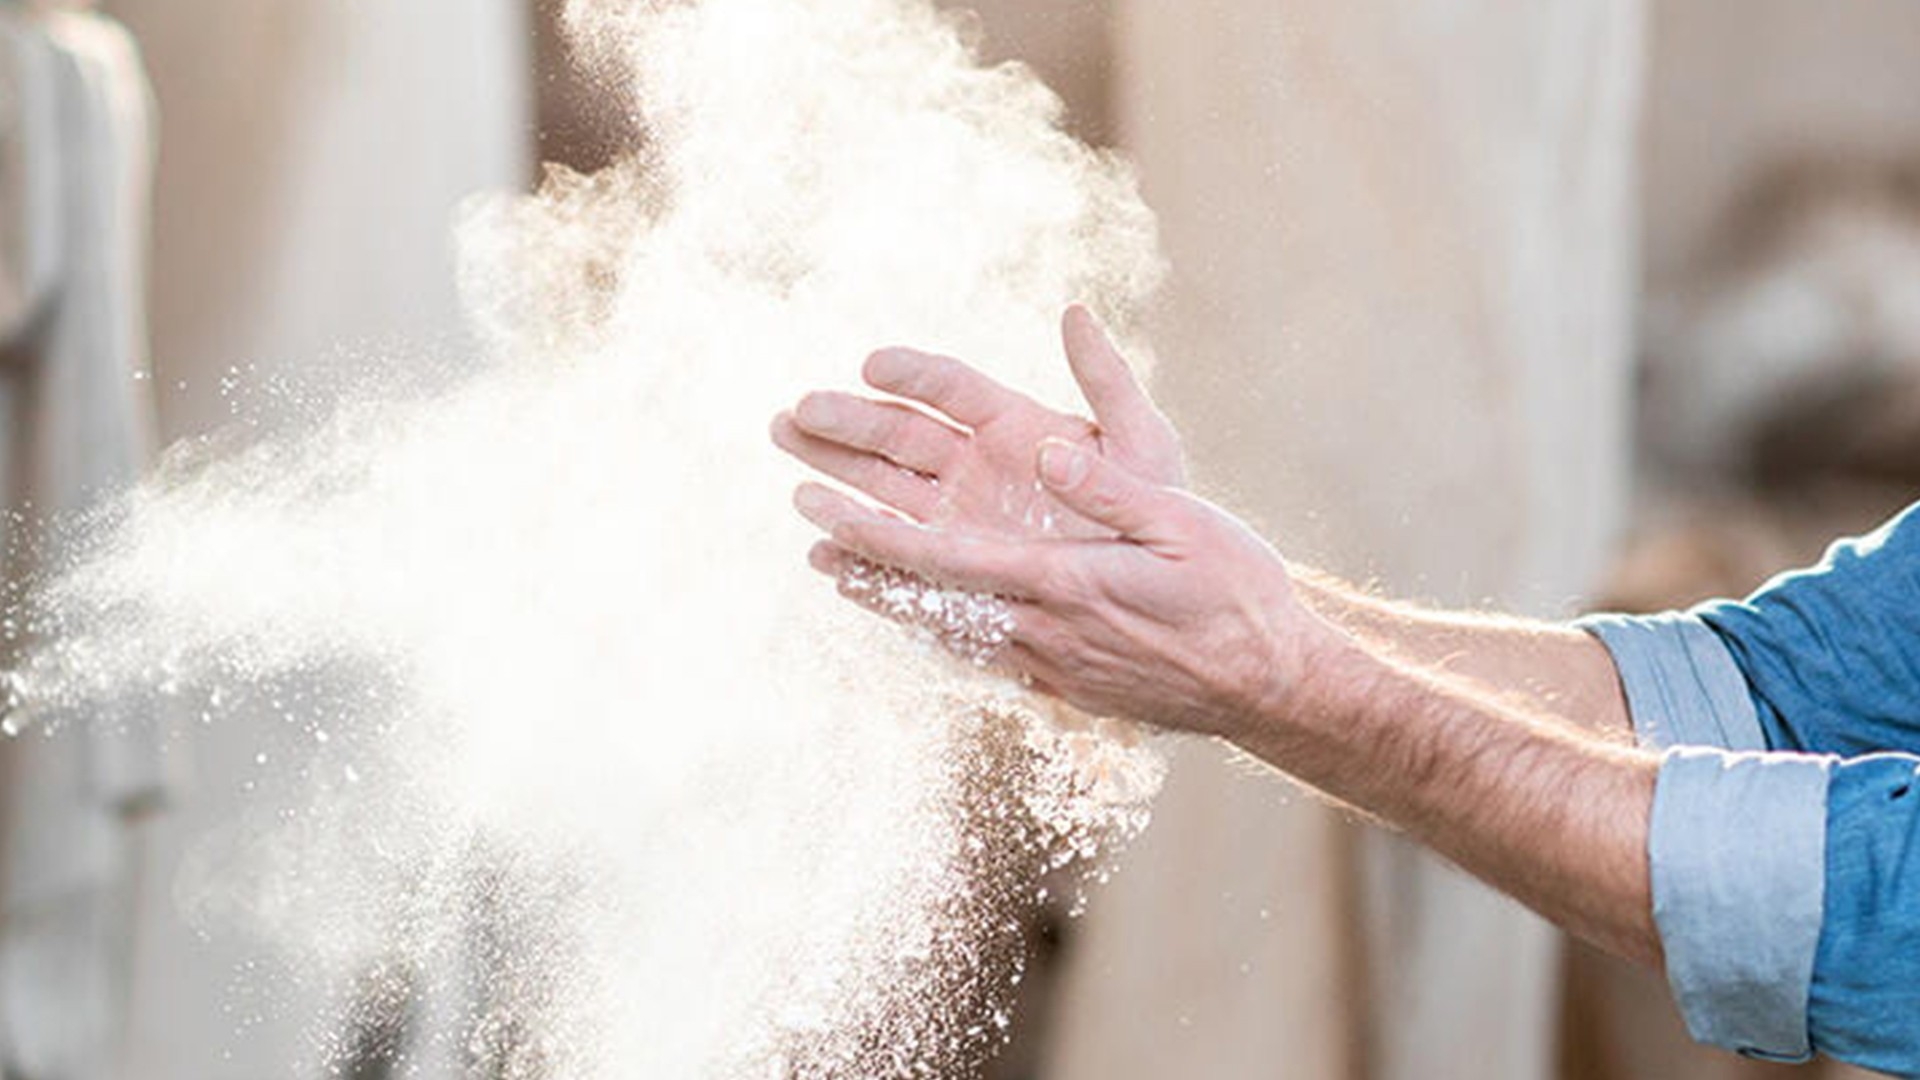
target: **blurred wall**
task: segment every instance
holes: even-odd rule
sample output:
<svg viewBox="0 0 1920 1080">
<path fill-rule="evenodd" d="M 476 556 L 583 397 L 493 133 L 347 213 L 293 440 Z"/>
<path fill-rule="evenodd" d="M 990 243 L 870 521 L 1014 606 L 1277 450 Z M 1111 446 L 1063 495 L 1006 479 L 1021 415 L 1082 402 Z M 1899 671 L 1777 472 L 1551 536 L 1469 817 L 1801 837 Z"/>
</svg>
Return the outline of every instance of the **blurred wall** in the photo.
<svg viewBox="0 0 1920 1080">
<path fill-rule="evenodd" d="M 405 364 L 420 346 L 459 334 L 449 228 L 455 204 L 472 191 L 524 184 L 532 135 L 528 19 L 520 0 L 270 0 L 116 0 L 107 7 L 131 27 L 146 54 L 163 116 L 154 239 L 153 361 L 167 437 L 191 436 L 227 419 L 229 368 L 252 385 L 348 364 Z M 180 894 L 182 868 L 201 858 L 247 812 L 266 813 L 253 789 L 262 751 L 281 761 L 301 750 L 273 717 L 196 728 L 181 748 L 191 758 L 192 782 L 182 801 L 156 820 L 144 839 L 152 889 L 141 901 L 130 1074 L 144 1080 L 237 1080 L 319 1074 L 310 1028 L 330 1007 L 217 926 L 204 937 L 187 921 L 206 898 Z"/>
<path fill-rule="evenodd" d="M 385 339 L 446 336 L 459 330 L 449 227 L 453 205 L 475 190 L 524 183 L 531 126 L 527 17 L 517 0 L 384 0 L 376 4 L 326 0 L 112 0 L 104 6 L 133 30 L 146 56 L 160 101 L 162 132 L 156 191 L 153 333 L 164 433 L 170 439 L 205 430 L 228 416 L 218 381 L 229 365 L 257 364 L 269 372 L 322 362 L 343 350 Z"/>
</svg>

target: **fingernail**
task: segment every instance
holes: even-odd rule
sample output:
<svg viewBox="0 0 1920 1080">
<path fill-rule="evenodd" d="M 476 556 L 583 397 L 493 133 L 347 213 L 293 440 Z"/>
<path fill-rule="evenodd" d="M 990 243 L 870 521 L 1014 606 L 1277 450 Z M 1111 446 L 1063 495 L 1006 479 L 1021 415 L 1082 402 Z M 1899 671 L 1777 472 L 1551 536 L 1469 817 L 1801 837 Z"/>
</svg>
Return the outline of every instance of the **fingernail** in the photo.
<svg viewBox="0 0 1920 1080">
<path fill-rule="evenodd" d="M 1091 462 L 1087 454 L 1079 448 L 1061 441 L 1049 441 L 1041 447 L 1039 458 L 1039 471 L 1042 479 L 1051 486 L 1063 489 L 1071 489 L 1084 479 L 1090 468 Z"/>
<path fill-rule="evenodd" d="M 898 381 L 905 350 L 900 347 L 887 347 L 877 350 L 869 355 L 863 367 L 863 376 L 871 385 Z"/>
<path fill-rule="evenodd" d="M 793 505 L 803 513 L 817 512 L 825 508 L 826 497 L 822 489 L 810 484 L 806 484 L 797 488 L 793 495 Z"/>
<path fill-rule="evenodd" d="M 800 423 L 808 427 L 817 428 L 834 422 L 836 408 L 832 400 L 824 395 L 816 393 L 807 395 L 799 403 L 795 411 L 796 417 Z"/>
<path fill-rule="evenodd" d="M 838 556 L 838 549 L 828 542 L 823 541 L 816 544 L 809 550 L 808 561 L 811 568 L 822 573 L 831 575 L 837 573 L 840 568 Z"/>
</svg>

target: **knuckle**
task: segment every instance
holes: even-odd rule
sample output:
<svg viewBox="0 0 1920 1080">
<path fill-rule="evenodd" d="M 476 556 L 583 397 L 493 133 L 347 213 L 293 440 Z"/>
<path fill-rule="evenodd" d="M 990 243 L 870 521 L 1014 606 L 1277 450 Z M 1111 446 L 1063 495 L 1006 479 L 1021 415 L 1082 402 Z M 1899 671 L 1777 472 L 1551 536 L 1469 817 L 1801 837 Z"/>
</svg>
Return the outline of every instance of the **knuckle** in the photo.
<svg viewBox="0 0 1920 1080">
<path fill-rule="evenodd" d="M 1106 480 L 1097 480 L 1088 486 L 1084 497 L 1089 508 L 1097 513 L 1110 515 L 1126 510 L 1130 501 L 1127 493 Z"/>
<path fill-rule="evenodd" d="M 864 488 L 877 485 L 886 485 L 892 482 L 897 468 L 887 463 L 871 458 L 863 458 L 849 464 L 845 479 L 856 486 Z"/>
</svg>

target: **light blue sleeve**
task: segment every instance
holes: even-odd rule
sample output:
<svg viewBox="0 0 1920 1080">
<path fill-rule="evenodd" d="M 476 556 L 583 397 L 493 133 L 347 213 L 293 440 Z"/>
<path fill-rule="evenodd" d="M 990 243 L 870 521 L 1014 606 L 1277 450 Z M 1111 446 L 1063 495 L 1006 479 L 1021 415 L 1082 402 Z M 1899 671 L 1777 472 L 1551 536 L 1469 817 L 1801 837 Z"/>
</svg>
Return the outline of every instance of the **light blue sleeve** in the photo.
<svg viewBox="0 0 1920 1080">
<path fill-rule="evenodd" d="M 1765 1060 L 1802 1061 L 1816 1053 L 1899 1077 L 1920 1078 L 1920 756 L 1884 753 L 1846 760 L 1794 753 L 1739 753 L 1703 748 L 1677 748 L 1664 760 L 1656 790 L 1650 850 L 1655 918 L 1665 947 L 1669 981 L 1695 1039 Z"/>
<path fill-rule="evenodd" d="M 1667 752 L 1657 782 L 1649 845 L 1655 920 L 1665 952 L 1668 980 L 1693 1037 L 1763 1061 L 1802 1061 L 1816 1052 L 1901 1077 L 1920 1077 L 1920 757 L 1888 753 L 1855 758 L 1757 750 L 1774 739 L 1737 658 L 1716 629 L 1692 613 L 1642 618 L 1603 616 L 1582 621 L 1615 658 L 1641 743 Z"/>
<path fill-rule="evenodd" d="M 1602 639 L 1616 658 L 1641 740 L 1651 746 L 1692 745 L 1801 751 L 1850 757 L 1920 749 L 1920 505 L 1915 505 L 1870 534 L 1833 544 L 1819 565 L 1778 576 L 1745 600 L 1712 601 L 1687 612 L 1644 617 L 1598 616 L 1577 624 Z"/>
<path fill-rule="evenodd" d="M 1657 779 L 1649 851 L 1655 921 L 1664 947 L 1668 982 L 1694 1039 L 1766 1061 L 1804 1061 L 1814 1053 L 1808 1026 L 1808 1006 L 1824 915 L 1828 781 L 1835 759 L 1800 754 L 1739 752 L 1682 746 L 1668 752 Z"/>
<path fill-rule="evenodd" d="M 1789 1062 L 1806 1060 L 1814 1053 L 1807 1022 L 1812 977 L 1823 923 L 1828 758 L 1764 752 L 1768 743 L 1746 678 L 1718 634 L 1694 615 L 1676 613 L 1649 617 L 1596 616 L 1577 623 L 1606 645 L 1617 666 L 1638 741 L 1647 748 L 1666 750 L 1656 787 L 1648 848 L 1655 921 L 1663 947 L 1669 984 L 1694 1039 L 1758 1059 Z"/>
<path fill-rule="evenodd" d="M 1690 614 L 1672 613 L 1650 616 L 1597 615 L 1574 624 L 1597 637 L 1610 651 L 1623 685 L 1636 735 L 1642 746 L 1655 750 L 1679 746 L 1709 746 L 1735 750 L 1764 750 L 1768 746 L 1748 682 L 1721 638 L 1700 619 Z"/>
<path fill-rule="evenodd" d="M 1920 1077 L 1920 757 L 1885 750 L 1920 750 L 1920 506 L 1870 535 L 1835 545 L 1818 567 L 1777 578 L 1746 601 L 1705 604 L 1691 612 L 1648 617 L 1600 616 L 1578 624 L 1603 641 L 1615 660 L 1641 744 L 1668 751 L 1658 778 L 1649 841 L 1655 919 L 1665 951 L 1669 981 L 1694 1038 L 1757 1058 L 1798 1062 L 1817 1052 L 1899 1076 Z"/>
</svg>

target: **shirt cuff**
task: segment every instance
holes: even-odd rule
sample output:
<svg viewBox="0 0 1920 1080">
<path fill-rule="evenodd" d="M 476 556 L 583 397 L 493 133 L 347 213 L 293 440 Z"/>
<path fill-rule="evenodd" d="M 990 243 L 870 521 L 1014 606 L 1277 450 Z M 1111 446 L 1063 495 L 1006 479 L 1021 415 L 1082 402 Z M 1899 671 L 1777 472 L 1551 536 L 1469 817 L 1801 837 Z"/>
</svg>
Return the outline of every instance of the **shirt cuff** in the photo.
<svg viewBox="0 0 1920 1080">
<path fill-rule="evenodd" d="M 1812 1057 L 1807 1020 L 1809 995 L 1823 918 L 1827 789 L 1833 758 L 1795 754 L 1734 753 L 1682 746 L 1667 753 L 1659 775 L 1651 820 L 1650 855 L 1654 916 L 1664 948 L 1668 981 L 1694 1039 L 1757 1059 L 1795 1062 Z"/>
<path fill-rule="evenodd" d="M 1595 615 L 1573 624 L 1595 636 L 1611 653 L 1624 689 L 1636 736 L 1642 746 L 1656 750 L 1674 746 L 1706 746 L 1745 751 L 1769 748 L 1745 676 L 1718 634 L 1697 617 L 1683 612 L 1649 616 Z"/>
</svg>

